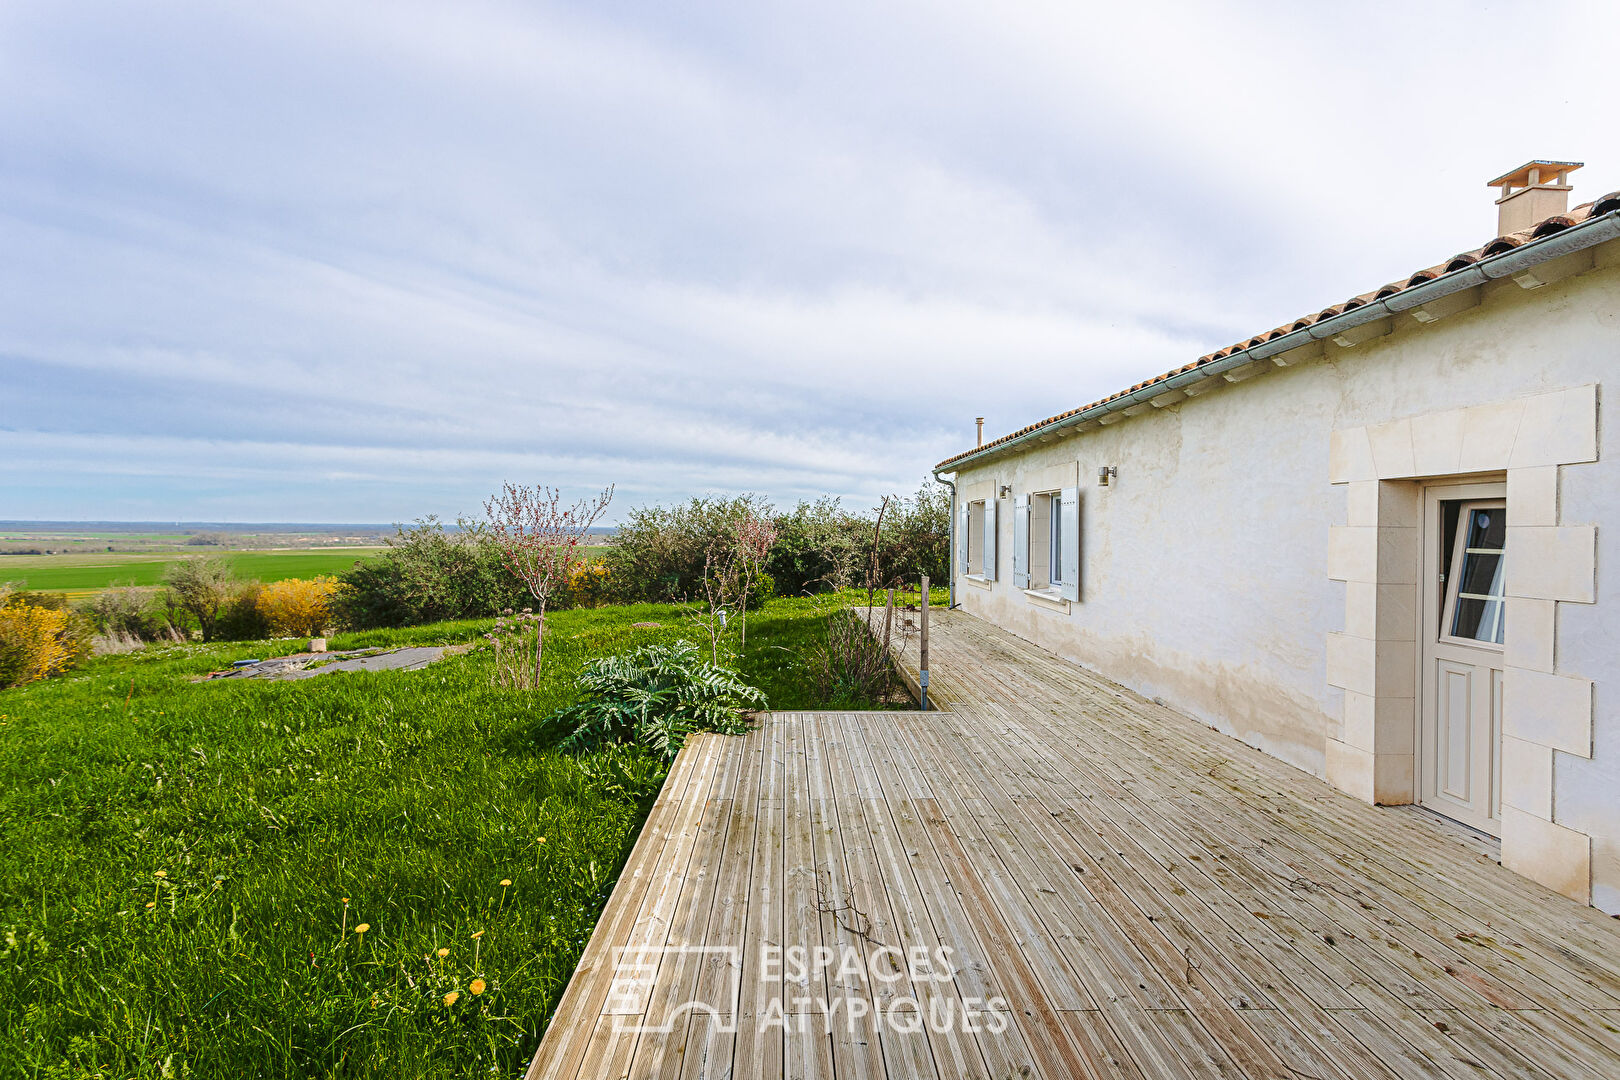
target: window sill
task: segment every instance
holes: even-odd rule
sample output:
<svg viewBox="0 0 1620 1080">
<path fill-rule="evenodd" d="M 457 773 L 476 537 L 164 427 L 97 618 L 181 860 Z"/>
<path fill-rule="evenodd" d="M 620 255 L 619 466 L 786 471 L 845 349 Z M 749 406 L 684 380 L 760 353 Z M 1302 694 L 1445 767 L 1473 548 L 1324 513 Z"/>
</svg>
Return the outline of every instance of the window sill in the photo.
<svg viewBox="0 0 1620 1080">
<path fill-rule="evenodd" d="M 988 591 L 993 588 L 993 582 L 981 576 L 968 574 L 961 578 L 966 583 Z"/>
<path fill-rule="evenodd" d="M 1071 601 L 1062 597 L 1061 593 L 1055 590 L 1047 589 L 1035 590 L 1025 589 L 1024 594 L 1036 607 L 1068 614 L 1071 609 Z"/>
</svg>

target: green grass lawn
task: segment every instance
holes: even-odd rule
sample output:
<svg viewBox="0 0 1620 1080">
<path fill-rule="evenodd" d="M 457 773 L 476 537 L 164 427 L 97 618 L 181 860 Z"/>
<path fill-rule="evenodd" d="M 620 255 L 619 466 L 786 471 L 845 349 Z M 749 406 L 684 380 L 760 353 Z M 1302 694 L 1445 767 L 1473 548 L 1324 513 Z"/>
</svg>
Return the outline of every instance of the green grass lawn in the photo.
<svg viewBox="0 0 1620 1080">
<path fill-rule="evenodd" d="M 654 796 L 663 769 L 618 750 L 576 757 L 557 753 L 541 716 L 570 698 L 570 677 L 588 658 L 696 632 L 672 607 L 644 605 L 559 613 L 551 618 L 543 686 L 527 693 L 491 687 L 492 658 L 478 649 L 416 672 L 338 674 L 297 682 L 189 681 L 234 659 L 290 652 L 295 642 L 176 646 L 98 659 L 63 677 L 0 693 L 0 1051 L 4 1072 L 21 1077 L 517 1076 L 533 1053 Z M 738 664 L 776 708 L 814 708 L 796 653 L 820 634 L 820 603 L 783 599 L 750 617 L 748 654 Z M 339 636 L 332 648 L 473 641 L 488 624 L 467 622 Z M 634 621 L 660 621 L 661 630 L 631 629 Z"/>
<path fill-rule="evenodd" d="M 381 548 L 351 548 L 336 550 L 291 549 L 276 551 L 232 551 L 185 554 L 76 553 L 50 556 L 0 556 L 0 579 L 30 590 L 67 593 L 72 599 L 116 585 L 158 586 L 167 567 L 182 559 L 212 554 L 227 560 L 238 578 L 268 582 L 321 575 L 337 575 L 350 568 L 356 560 L 376 554 Z"/>
</svg>

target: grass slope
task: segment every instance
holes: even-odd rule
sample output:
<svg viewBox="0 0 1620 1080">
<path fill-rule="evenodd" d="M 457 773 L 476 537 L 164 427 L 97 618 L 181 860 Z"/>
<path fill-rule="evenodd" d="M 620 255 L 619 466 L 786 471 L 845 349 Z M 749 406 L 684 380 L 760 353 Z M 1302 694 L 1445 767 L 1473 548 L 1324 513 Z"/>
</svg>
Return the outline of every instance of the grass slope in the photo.
<svg viewBox="0 0 1620 1080">
<path fill-rule="evenodd" d="M 539 718 L 570 698 L 569 678 L 587 658 L 693 632 L 672 608 L 650 605 L 559 613 L 551 621 L 543 687 L 530 693 L 492 688 L 490 655 L 477 651 L 416 672 L 341 674 L 290 683 L 188 681 L 234 659 L 287 651 L 292 643 L 177 647 L 97 660 L 79 673 L 0 694 L 0 990 L 0 1063 L 16 1077 L 516 1076 L 530 1058 L 641 824 L 663 770 L 620 750 L 573 758 L 556 752 Z M 789 599 L 751 617 L 744 671 L 777 708 L 813 708 L 794 653 L 819 634 L 818 604 Z M 472 641 L 485 623 L 454 623 L 336 638 L 334 648 Z M 632 629 L 634 621 L 661 621 L 662 630 Z"/>
</svg>

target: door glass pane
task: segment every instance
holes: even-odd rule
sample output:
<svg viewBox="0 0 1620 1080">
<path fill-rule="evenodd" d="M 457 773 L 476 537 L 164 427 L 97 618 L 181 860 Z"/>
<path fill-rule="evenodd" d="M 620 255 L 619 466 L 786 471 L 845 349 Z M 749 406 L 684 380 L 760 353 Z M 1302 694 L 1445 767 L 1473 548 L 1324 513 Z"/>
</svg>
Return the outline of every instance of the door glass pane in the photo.
<svg viewBox="0 0 1620 1080">
<path fill-rule="evenodd" d="M 1471 549 L 1484 548 L 1500 550 L 1504 547 L 1506 517 L 1505 510 L 1498 508 L 1471 510 L 1467 546 Z"/>
<path fill-rule="evenodd" d="M 1503 601 L 1461 597 L 1457 601 L 1451 636 L 1501 644 L 1503 641 Z"/>
<path fill-rule="evenodd" d="M 1499 554 L 1488 554 L 1480 552 L 1465 553 L 1459 592 L 1464 595 L 1471 594 L 1491 596 L 1502 596 L 1503 555 Z"/>
<path fill-rule="evenodd" d="M 1498 508 L 1472 508 L 1468 514 L 1461 568 L 1452 568 L 1456 601 L 1450 633 L 1454 637 L 1497 643 L 1503 643 L 1505 510 Z"/>
</svg>

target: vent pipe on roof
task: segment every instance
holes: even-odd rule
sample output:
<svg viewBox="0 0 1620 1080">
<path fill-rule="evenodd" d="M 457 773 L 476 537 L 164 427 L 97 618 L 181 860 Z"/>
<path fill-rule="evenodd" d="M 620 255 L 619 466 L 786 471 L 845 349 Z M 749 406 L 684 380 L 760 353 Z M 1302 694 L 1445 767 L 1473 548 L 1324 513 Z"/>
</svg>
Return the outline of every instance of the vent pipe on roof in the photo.
<svg viewBox="0 0 1620 1080">
<path fill-rule="evenodd" d="M 985 418 L 981 416 L 976 418 L 977 437 L 976 442 L 976 447 L 982 447 L 983 443 L 983 430 Z"/>
<path fill-rule="evenodd" d="M 1558 161 L 1534 160 L 1489 182 L 1488 186 L 1500 187 L 1502 194 L 1496 201 L 1499 209 L 1498 235 L 1503 236 L 1524 230 L 1549 217 L 1566 214 L 1572 186 L 1568 182 L 1568 174 L 1582 167 L 1583 163 Z"/>
</svg>

